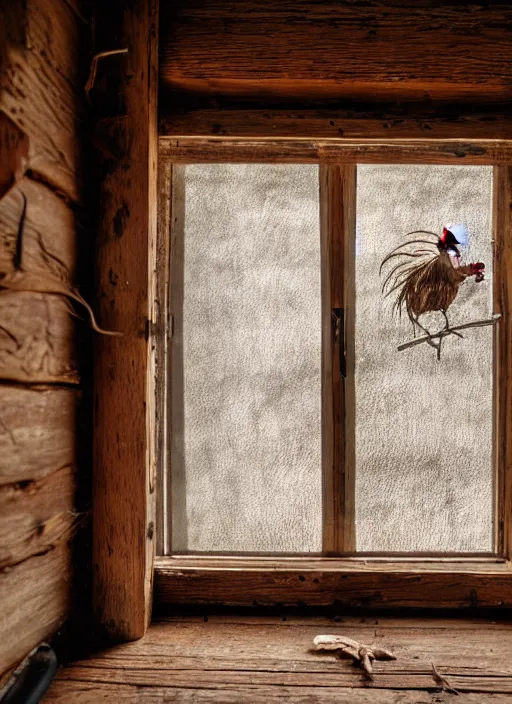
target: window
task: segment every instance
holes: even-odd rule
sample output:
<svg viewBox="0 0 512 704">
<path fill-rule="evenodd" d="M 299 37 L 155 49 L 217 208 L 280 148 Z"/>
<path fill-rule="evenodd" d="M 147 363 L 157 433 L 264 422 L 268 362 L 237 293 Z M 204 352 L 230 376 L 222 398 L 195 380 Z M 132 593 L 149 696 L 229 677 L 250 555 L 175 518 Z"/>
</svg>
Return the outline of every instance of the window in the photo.
<svg viewBox="0 0 512 704">
<path fill-rule="evenodd" d="M 450 335 L 443 340 L 441 360 L 437 360 L 435 351 L 423 344 L 398 352 L 397 345 L 413 338 L 413 328 L 406 315 L 391 317 L 393 297 L 383 298 L 381 290 L 383 278 L 378 276 L 379 264 L 390 251 L 406 239 L 406 232 L 425 230 L 440 234 L 445 223 L 466 223 L 471 237 L 463 251 L 466 261 L 486 262 L 486 276 L 478 285 L 468 278 L 448 310 L 451 325 L 490 319 L 493 312 L 492 166 L 391 165 L 364 165 L 357 168 L 355 287 L 355 421 L 354 454 L 356 525 L 356 549 L 362 551 L 492 553 L 494 549 L 493 370 L 493 326 L 467 330 L 463 339 Z M 443 328 L 442 313 L 423 314 L 421 321 L 432 331 Z M 431 247 L 423 243 L 407 249 L 413 251 Z M 433 239 L 421 234 L 407 239 Z M 392 263 L 397 266 L 404 259 L 397 258 Z"/>
<path fill-rule="evenodd" d="M 162 477 L 160 556 L 157 560 L 157 597 L 164 600 L 172 588 L 172 600 L 251 603 L 251 589 L 271 601 L 326 603 L 336 600 L 337 588 L 314 585 L 341 579 L 349 603 L 389 603 L 390 587 L 397 603 L 417 605 L 472 602 L 498 605 L 499 581 L 508 579 L 504 530 L 504 400 L 498 391 L 505 345 L 498 324 L 443 338 L 441 362 L 425 343 L 399 351 L 398 345 L 414 340 L 411 322 L 391 316 L 392 300 L 382 297 L 379 263 L 409 232 L 421 229 L 438 232 L 450 221 L 466 222 L 472 235 L 466 257 L 487 263 L 484 283 L 464 285 L 449 312 L 452 325 L 487 319 L 504 310 L 503 275 L 497 219 L 499 170 L 487 165 L 419 164 L 370 164 L 350 165 L 213 163 L 209 164 L 166 163 L 161 198 L 170 205 L 161 218 L 160 238 L 170 238 L 169 292 L 172 333 L 164 364 L 168 393 L 159 396 L 169 413 Z M 412 578 L 423 585 L 412 596 L 405 591 Z M 430 331 L 443 327 L 433 314 L 429 319 Z"/>
<path fill-rule="evenodd" d="M 322 549 L 321 427 L 321 295 L 319 181 L 317 165 L 208 164 L 177 167 L 174 174 L 174 224 L 171 272 L 171 308 L 174 321 L 171 358 L 171 541 L 171 552 L 236 552 L 319 553 Z"/>
</svg>

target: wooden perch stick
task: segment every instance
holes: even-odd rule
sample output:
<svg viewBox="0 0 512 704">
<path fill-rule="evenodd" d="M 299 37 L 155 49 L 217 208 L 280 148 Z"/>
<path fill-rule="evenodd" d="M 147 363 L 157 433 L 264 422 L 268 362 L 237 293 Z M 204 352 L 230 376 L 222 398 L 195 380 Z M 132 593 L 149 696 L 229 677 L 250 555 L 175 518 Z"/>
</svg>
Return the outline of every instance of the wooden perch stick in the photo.
<svg viewBox="0 0 512 704">
<path fill-rule="evenodd" d="M 444 329 L 436 333 L 420 337 L 406 343 L 404 343 L 398 346 L 398 352 L 412 347 L 437 338 L 442 338 L 448 335 L 464 329 L 494 325 L 500 320 L 502 314 L 494 314 L 491 319 L 480 320 Z"/>
</svg>

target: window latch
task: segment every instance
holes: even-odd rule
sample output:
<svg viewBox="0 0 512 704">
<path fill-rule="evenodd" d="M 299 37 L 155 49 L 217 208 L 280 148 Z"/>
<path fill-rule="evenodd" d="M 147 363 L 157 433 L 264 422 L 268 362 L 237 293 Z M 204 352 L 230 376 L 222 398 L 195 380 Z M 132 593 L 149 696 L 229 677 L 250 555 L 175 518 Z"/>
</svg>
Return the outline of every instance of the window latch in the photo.
<svg viewBox="0 0 512 704">
<path fill-rule="evenodd" d="M 346 378 L 346 361 L 345 338 L 345 312 L 343 308 L 332 308 L 332 320 L 334 335 L 334 344 L 338 346 L 339 352 L 339 365 L 340 375 L 344 378 Z"/>
</svg>

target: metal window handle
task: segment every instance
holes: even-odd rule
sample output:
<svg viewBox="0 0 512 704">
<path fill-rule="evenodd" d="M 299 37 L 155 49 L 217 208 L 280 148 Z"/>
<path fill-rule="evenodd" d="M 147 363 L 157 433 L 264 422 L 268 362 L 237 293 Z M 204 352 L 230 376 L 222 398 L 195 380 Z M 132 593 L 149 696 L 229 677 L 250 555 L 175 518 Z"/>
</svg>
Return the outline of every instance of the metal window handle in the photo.
<svg viewBox="0 0 512 704">
<path fill-rule="evenodd" d="M 345 312 L 343 308 L 332 308 L 332 319 L 334 334 L 334 343 L 338 345 L 339 349 L 339 363 L 340 375 L 344 378 L 346 378 L 346 361 L 345 338 Z"/>
</svg>

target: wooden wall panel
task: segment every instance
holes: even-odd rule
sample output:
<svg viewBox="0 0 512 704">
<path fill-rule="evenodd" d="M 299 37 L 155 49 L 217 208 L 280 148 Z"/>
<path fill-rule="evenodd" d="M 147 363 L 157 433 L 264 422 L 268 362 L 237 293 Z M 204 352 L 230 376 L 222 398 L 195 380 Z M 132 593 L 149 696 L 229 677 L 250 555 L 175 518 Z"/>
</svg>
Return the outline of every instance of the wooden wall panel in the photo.
<svg viewBox="0 0 512 704">
<path fill-rule="evenodd" d="M 71 550 L 64 540 L 58 547 L 26 559 L 13 567 L 7 567 L 0 571 L 0 602 L 1 606 L 0 627 L 2 638 L 0 644 L 0 674 L 19 661 L 37 644 L 55 632 L 62 623 L 69 609 L 71 592 L 70 573 Z"/>
<path fill-rule="evenodd" d="M 28 156 L 28 138 L 10 118 L 4 113 L 0 113 L 0 199 L 11 188 L 17 178 L 21 176 L 26 167 Z M 0 34 L 0 41 L 2 41 L 2 34 Z"/>
<path fill-rule="evenodd" d="M 0 22 L 6 34 L 2 73 L 0 79 L 0 107 L 29 139 L 28 169 L 72 201 L 79 201 L 80 179 L 80 124 L 83 120 L 82 106 L 84 99 L 83 59 L 80 55 L 82 23 L 65 0 L 28 0 L 24 2 L 0 0 Z"/>
<path fill-rule="evenodd" d="M 295 1 L 249 0 L 245 2 L 209 0 L 162 1 L 161 14 L 161 83 L 163 87 L 204 96 L 251 99 L 260 102 L 274 100 L 354 100 L 358 101 L 437 100 L 484 103 L 508 101 L 512 96 L 512 68 L 509 30 L 512 20 L 512 6 L 507 2 L 474 3 L 434 3 L 424 0 L 356 2 L 352 0 Z"/>
<path fill-rule="evenodd" d="M 51 635 L 69 614 L 72 574 L 70 541 L 77 521 L 75 506 L 76 452 L 76 409 L 78 392 L 73 389 L 79 382 L 76 358 L 76 320 L 68 301 L 62 296 L 42 292 L 50 277 L 68 287 L 75 286 L 77 215 L 81 192 L 80 138 L 84 98 L 83 35 L 87 24 L 66 0 L 27 0 L 18 3 L 0 0 L 0 153 L 3 162 L 0 177 L 0 591 L 1 615 L 0 674 L 23 658 L 40 640 Z M 14 278 L 18 282 L 16 291 L 8 289 Z"/>
<path fill-rule="evenodd" d="M 4 380 L 20 382 L 53 383 L 51 382 L 77 383 L 79 379 L 75 359 L 75 322 L 70 313 L 70 306 L 63 297 L 53 295 L 20 291 L 5 291 L 0 294 L 0 373 Z"/>
<path fill-rule="evenodd" d="M 76 391 L 47 387 L 27 388 L 0 383 L 0 548 L 0 629 L 2 636 L 0 643 L 0 673 L 18 662 L 42 639 L 52 634 L 69 612 L 71 589 L 71 553 L 68 543 L 77 520 L 74 508 L 75 478 L 74 463 L 75 415 Z"/>
<path fill-rule="evenodd" d="M 14 566 L 34 555 L 41 555 L 55 548 L 57 544 L 67 541 L 76 518 L 73 510 L 75 485 L 73 467 L 65 466 L 46 477 L 28 482 L 21 482 L 0 486 L 0 503 L 2 510 L 0 517 L 0 533 L 2 540 L 0 547 L 0 569 Z"/>
<path fill-rule="evenodd" d="M 22 235 L 22 267 L 33 272 L 53 275 L 64 281 L 73 282 L 75 273 L 77 249 L 76 214 L 68 205 L 49 188 L 27 177 L 19 180 L 16 187 L 0 200 L 0 272 L 7 274 L 13 271 L 17 240 L 24 207 L 23 194 L 27 200 Z"/>
<path fill-rule="evenodd" d="M 0 293 L 0 374 L 3 379 L 21 382 L 49 383 L 54 382 L 77 383 L 79 379 L 75 363 L 75 342 L 76 322 L 73 316 L 73 309 L 64 297 L 29 291 L 6 291 Z M 76 217 L 70 207 L 49 188 L 24 176 L 0 201 L 0 274 L 10 276 L 18 268 L 21 272 L 52 277 L 72 286 L 74 277 L 76 252 Z"/>
<path fill-rule="evenodd" d="M 73 466 L 75 458 L 75 424 L 77 391 L 66 388 L 53 388 L 49 386 L 35 386 L 29 387 L 0 383 L 0 486 L 18 483 L 25 483 L 38 480 L 61 468 Z"/>
<path fill-rule="evenodd" d="M 75 512 L 75 414 L 76 392 L 70 389 L 18 385 L 12 386 L 0 382 L 0 546 L 0 629 L 2 636 L 0 643 L 0 673 L 19 662 L 39 641 L 51 635 L 67 616 L 71 597 L 71 554 L 69 542 L 78 518 Z"/>
</svg>

